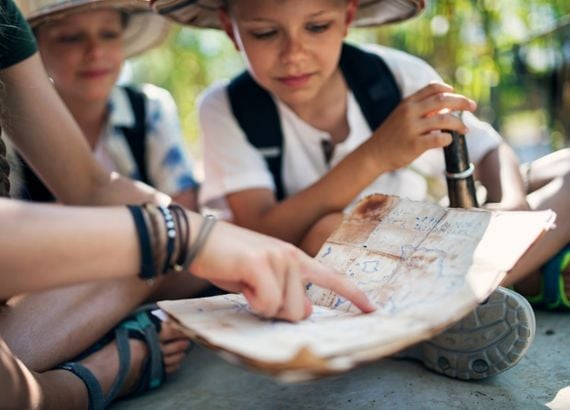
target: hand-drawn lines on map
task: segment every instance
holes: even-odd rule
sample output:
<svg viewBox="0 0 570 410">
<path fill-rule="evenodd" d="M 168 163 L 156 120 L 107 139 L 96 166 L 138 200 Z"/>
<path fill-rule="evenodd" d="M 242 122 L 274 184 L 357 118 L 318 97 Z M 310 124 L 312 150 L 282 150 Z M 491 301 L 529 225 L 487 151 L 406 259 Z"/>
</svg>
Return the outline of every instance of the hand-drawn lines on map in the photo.
<svg viewBox="0 0 570 410">
<path fill-rule="evenodd" d="M 367 260 L 369 261 L 364 261 L 360 263 L 361 267 L 363 273 L 374 273 L 379 271 L 379 267 L 380 261 L 378 260 Z"/>
<path fill-rule="evenodd" d="M 325 252 L 320 256 L 323 258 L 329 255 L 332 251 L 332 247 L 330 246 L 328 246 L 325 250 Z"/>
<path fill-rule="evenodd" d="M 465 277 L 455 271 L 445 269 L 445 263 L 447 255 L 445 251 L 439 249 L 424 247 L 415 247 L 411 245 L 403 245 L 401 249 L 401 259 L 383 289 L 379 289 L 375 299 L 382 313 L 393 315 L 411 308 L 425 310 L 425 306 L 440 302 L 446 295 L 450 295 L 455 288 L 462 286 Z"/>
<path fill-rule="evenodd" d="M 254 315 L 256 315 L 255 314 L 251 308 L 245 300 L 243 301 L 239 300 L 235 298 L 235 295 L 226 295 L 222 298 L 226 301 L 230 303 L 231 307 L 229 308 L 232 312 L 237 314 L 244 313 L 248 313 Z"/>
</svg>

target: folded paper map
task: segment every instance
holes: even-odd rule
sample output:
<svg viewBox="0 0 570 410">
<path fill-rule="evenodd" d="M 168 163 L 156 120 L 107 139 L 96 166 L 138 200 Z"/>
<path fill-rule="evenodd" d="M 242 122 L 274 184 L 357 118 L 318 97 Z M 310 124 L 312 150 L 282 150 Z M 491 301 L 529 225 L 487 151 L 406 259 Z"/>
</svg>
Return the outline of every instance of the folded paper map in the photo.
<svg viewBox="0 0 570 410">
<path fill-rule="evenodd" d="M 407 200 L 392 196 L 372 195 L 362 200 L 344 220 L 341 226 L 331 235 L 318 254 L 318 260 L 354 280 L 378 308 L 373 314 L 361 314 L 351 303 L 328 290 L 309 285 L 308 293 L 314 304 L 314 312 L 308 319 L 297 323 L 262 319 L 252 312 L 243 296 L 234 294 L 206 298 L 159 302 L 159 306 L 169 314 L 189 336 L 208 347 L 215 349 L 228 359 L 290 381 L 307 379 L 344 371 L 362 363 L 388 356 L 435 335 L 464 316 L 490 295 L 521 256 L 544 231 L 554 224 L 555 215 L 552 211 L 530 212 L 492 212 L 476 209 L 448 209 L 432 204 Z"/>
</svg>

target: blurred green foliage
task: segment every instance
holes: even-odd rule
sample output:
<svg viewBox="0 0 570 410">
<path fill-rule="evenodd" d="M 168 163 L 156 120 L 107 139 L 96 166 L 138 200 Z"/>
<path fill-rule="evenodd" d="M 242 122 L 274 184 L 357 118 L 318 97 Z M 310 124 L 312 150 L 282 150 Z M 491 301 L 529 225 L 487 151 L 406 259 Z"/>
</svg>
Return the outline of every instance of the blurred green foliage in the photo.
<svg viewBox="0 0 570 410">
<path fill-rule="evenodd" d="M 477 100 L 479 104 L 478 115 L 515 140 L 521 129 L 528 130 L 528 124 L 535 128 L 543 142 L 556 148 L 567 144 L 570 131 L 570 0 L 443 0 L 429 1 L 423 15 L 404 23 L 372 29 L 353 29 L 349 40 L 357 42 L 373 42 L 394 47 L 423 58 L 432 64 L 445 80 L 461 92 Z M 165 45 L 131 62 L 135 80 L 154 83 L 171 91 L 178 104 L 184 131 L 191 145 L 195 147 L 198 135 L 196 111 L 196 97 L 212 82 L 230 77 L 243 69 L 240 57 L 224 34 L 218 31 L 175 27 Z M 518 143 L 529 143 L 524 137 Z"/>
</svg>

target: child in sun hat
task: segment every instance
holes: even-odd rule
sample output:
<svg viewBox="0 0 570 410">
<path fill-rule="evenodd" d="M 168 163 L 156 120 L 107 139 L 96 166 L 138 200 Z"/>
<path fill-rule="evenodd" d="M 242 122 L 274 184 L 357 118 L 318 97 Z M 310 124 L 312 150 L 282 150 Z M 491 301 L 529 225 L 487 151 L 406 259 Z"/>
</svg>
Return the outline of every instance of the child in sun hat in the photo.
<svg viewBox="0 0 570 410">
<path fill-rule="evenodd" d="M 157 12 L 184 24 L 224 29 L 245 62 L 248 70 L 229 82 L 213 85 L 202 96 L 199 109 L 205 159 L 205 179 L 201 194 L 201 203 L 219 209 L 236 223 L 293 242 L 313 255 L 340 221 L 342 211 L 356 199 L 370 192 L 383 192 L 425 201 L 427 192 L 426 174 L 443 180 L 444 160 L 441 148 L 450 142 L 450 136 L 440 130 L 452 130 L 466 134 L 470 158 L 477 165 L 479 178 L 488 191 L 489 209 L 531 209 L 553 208 L 563 217 L 563 226 L 550 233 L 531 249 L 509 275 L 505 284 L 509 284 L 534 271 L 570 238 L 562 200 L 568 192 L 568 177 L 562 173 L 545 182 L 550 188 L 537 195 L 526 195 L 518 164 L 512 152 L 494 129 L 474 116 L 475 102 L 453 92 L 428 63 L 403 52 L 374 44 L 360 47 L 344 43 L 349 26 L 371 26 L 402 20 L 417 14 L 424 6 L 424 1 L 286 0 L 248 0 L 206 1 L 155 0 L 152 5 Z M 454 328 L 414 350 L 415 355 L 429 367 L 453 377 L 475 380 L 499 373 L 516 365 L 533 340 L 534 316 L 529 304 L 515 292 L 500 287 L 489 300 L 494 304 L 513 307 L 521 321 L 509 323 L 509 309 L 495 309 L 493 315 L 481 315 L 490 308 L 483 304 Z M 448 112 L 455 110 L 464 110 L 462 122 Z M 468 330 L 466 324 L 475 321 L 479 327 Z M 504 324 L 503 331 L 494 333 L 490 329 Z M 453 348 L 445 344 L 446 337 L 455 343 Z M 476 347 L 465 340 L 476 340 L 480 335 Z M 510 336 L 513 344 L 500 344 Z"/>
<path fill-rule="evenodd" d="M 165 90 L 149 84 L 138 86 L 116 84 L 125 59 L 139 54 L 161 43 L 167 37 L 169 21 L 151 12 L 147 3 L 135 0 L 17 0 L 34 32 L 41 57 L 57 91 L 80 126 L 96 157 L 105 168 L 144 182 L 172 196 L 175 201 L 190 209 L 197 209 L 197 183 L 194 179 L 191 160 L 184 145 L 176 106 L 170 94 Z M 23 169 L 24 183 L 19 195 L 32 200 L 46 201 L 54 198 L 29 167 Z"/>
</svg>

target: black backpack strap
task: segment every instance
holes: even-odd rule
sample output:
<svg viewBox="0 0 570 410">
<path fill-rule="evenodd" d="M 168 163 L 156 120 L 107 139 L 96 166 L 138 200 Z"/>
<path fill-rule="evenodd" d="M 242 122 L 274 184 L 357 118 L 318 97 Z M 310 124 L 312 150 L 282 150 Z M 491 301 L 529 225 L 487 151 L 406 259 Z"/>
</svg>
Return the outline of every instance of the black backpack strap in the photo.
<svg viewBox="0 0 570 410">
<path fill-rule="evenodd" d="M 377 55 L 344 43 L 341 54 L 340 66 L 348 86 L 352 91 L 370 128 L 374 131 L 400 103 L 402 96 L 393 74 L 382 58 Z"/>
<path fill-rule="evenodd" d="M 150 183 L 146 165 L 146 125 L 145 121 L 146 113 L 145 105 L 146 97 L 142 92 L 131 87 L 124 87 L 134 113 L 135 121 L 134 127 L 120 127 L 128 143 L 137 166 L 141 182 Z M 39 202 L 52 202 L 56 200 L 53 195 L 22 157 L 18 155 L 21 167 L 22 183 L 21 198 Z"/>
<path fill-rule="evenodd" d="M 227 88 L 232 111 L 234 115 L 251 144 L 261 152 L 273 177 L 276 188 L 276 198 L 281 201 L 285 197 L 284 186 L 282 178 L 283 146 L 284 139 L 277 107 L 270 94 L 256 83 L 249 73 L 244 72 L 230 82 Z M 360 107 L 367 122 L 372 130 L 376 129 L 401 102 L 401 92 L 392 73 L 382 58 L 377 55 L 344 43 L 341 54 L 340 66 L 348 86 L 352 91 Z"/>
<path fill-rule="evenodd" d="M 148 173 L 146 157 L 146 106 L 146 98 L 143 92 L 131 86 L 124 86 L 122 87 L 126 92 L 133 111 L 135 122 L 133 127 L 119 127 L 128 143 L 128 144 L 136 164 L 139 176 L 139 180 L 147 184 L 151 184 Z"/>
<path fill-rule="evenodd" d="M 228 96 L 233 114 L 251 144 L 258 149 L 264 158 L 275 183 L 277 200 L 285 199 L 285 192 L 282 178 L 283 136 L 277 107 L 270 94 L 256 83 L 248 72 L 244 72 L 232 80 L 227 87 Z"/>
</svg>

